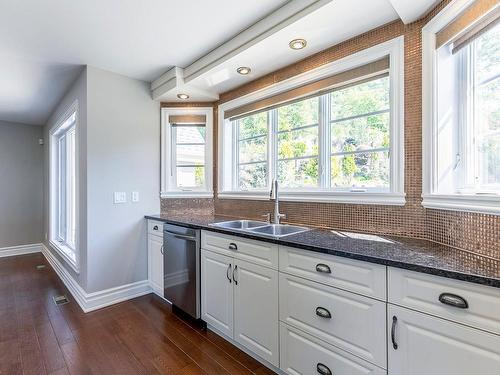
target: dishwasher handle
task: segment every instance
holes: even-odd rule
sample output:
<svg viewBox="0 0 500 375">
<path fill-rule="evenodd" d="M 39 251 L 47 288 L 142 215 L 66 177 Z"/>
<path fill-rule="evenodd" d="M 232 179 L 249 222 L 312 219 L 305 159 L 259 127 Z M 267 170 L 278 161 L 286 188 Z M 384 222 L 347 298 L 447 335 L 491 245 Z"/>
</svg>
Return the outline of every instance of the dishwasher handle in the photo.
<svg viewBox="0 0 500 375">
<path fill-rule="evenodd" d="M 164 230 L 164 233 L 167 235 L 172 236 L 179 239 L 191 241 L 197 241 L 197 237 L 193 237 L 193 236 L 179 234 Z"/>
</svg>

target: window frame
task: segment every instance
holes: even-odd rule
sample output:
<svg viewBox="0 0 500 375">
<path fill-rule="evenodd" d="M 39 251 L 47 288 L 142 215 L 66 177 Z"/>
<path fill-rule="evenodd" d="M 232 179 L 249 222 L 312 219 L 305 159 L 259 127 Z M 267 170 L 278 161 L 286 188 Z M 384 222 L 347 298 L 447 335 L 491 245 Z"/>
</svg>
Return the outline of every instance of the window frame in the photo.
<svg viewBox="0 0 500 375">
<path fill-rule="evenodd" d="M 391 150 L 390 187 L 389 191 L 380 192 L 374 191 L 347 191 L 319 188 L 281 190 L 280 196 L 282 200 L 289 201 L 334 202 L 342 203 L 359 204 L 405 205 L 404 182 L 404 37 L 401 36 L 312 70 L 266 88 L 219 105 L 218 110 L 219 147 L 218 152 L 218 187 L 219 185 L 218 197 L 222 199 L 250 199 L 265 200 L 269 199 L 269 189 L 244 191 L 232 189 L 232 179 L 235 174 L 228 160 L 233 160 L 233 156 L 227 158 L 231 145 L 227 138 L 232 138 L 229 119 L 224 119 L 225 112 L 252 102 L 284 92 L 332 75 L 377 61 L 385 56 L 389 56 L 390 60 L 389 76 L 390 84 L 390 112 L 391 124 L 390 128 Z M 328 147 L 330 140 L 322 134 L 322 126 L 330 126 L 330 119 L 323 115 L 325 111 L 320 111 L 319 118 L 319 163 L 324 169 L 326 161 L 325 152 L 320 151 Z M 277 148 L 277 140 L 273 140 L 274 144 L 268 146 Z M 351 82 L 343 82 L 342 86 Z M 234 155 L 234 146 L 231 152 Z M 324 172 L 319 175 L 324 176 Z"/>
<path fill-rule="evenodd" d="M 209 198 L 213 197 L 213 107 L 177 107 L 173 108 L 161 108 L 161 175 L 160 198 Z M 173 128 L 169 121 L 169 115 L 206 115 L 205 134 L 205 186 L 201 188 L 178 189 L 176 181 L 176 173 L 169 173 L 169 171 L 176 167 L 175 163 L 175 157 L 172 157 L 172 146 L 175 140 L 173 136 L 174 134 Z"/>
<path fill-rule="evenodd" d="M 50 207 L 49 214 L 49 243 L 75 272 L 79 273 L 80 256 L 79 247 L 79 143 L 79 112 L 78 101 L 75 101 L 58 119 L 49 131 L 49 203 Z M 66 190 L 74 188 L 74 203 L 73 207 L 75 218 L 73 226 L 68 229 L 75 232 L 75 243 L 70 243 L 71 239 L 66 238 L 65 234 L 61 234 L 61 226 L 63 221 L 68 225 L 66 218 L 68 211 L 66 195 Z M 69 147 L 67 140 L 67 136 L 70 132 L 74 132 L 74 181 L 68 180 L 65 176 L 67 159 L 67 147 Z M 66 185 L 63 196 L 60 195 L 60 189 L 62 184 Z M 74 115 L 74 121 L 68 125 L 67 122 Z M 60 158 L 61 150 L 65 154 L 65 158 Z M 65 225 L 64 232 L 69 231 Z M 72 181 L 75 186 L 70 186 Z M 64 168 L 65 172 L 61 173 Z"/>
<path fill-rule="evenodd" d="M 422 122 L 423 126 L 422 143 L 422 167 L 423 171 L 422 204 L 425 208 L 482 213 L 500 215 L 500 195 L 476 191 L 464 186 L 467 177 L 465 174 L 470 171 L 471 166 L 474 162 L 474 154 L 463 138 L 470 130 L 470 126 L 464 126 L 465 117 L 472 115 L 470 111 L 457 109 L 459 113 L 455 131 L 456 137 L 453 150 L 460 154 L 460 164 L 469 166 L 460 168 L 455 175 L 449 178 L 454 189 L 440 190 L 438 172 L 439 172 L 438 161 L 444 155 L 439 151 L 438 132 L 438 82 L 438 54 L 436 50 L 436 34 L 456 18 L 466 9 L 473 4 L 474 0 L 459 0 L 451 3 L 423 27 L 422 32 Z M 462 98 L 462 104 L 458 107 L 466 109 L 468 102 L 464 103 Z M 460 66 L 456 69 L 463 72 L 465 68 Z M 456 98 L 457 106 L 461 98 Z M 468 65 L 463 61 L 458 64 Z"/>
</svg>

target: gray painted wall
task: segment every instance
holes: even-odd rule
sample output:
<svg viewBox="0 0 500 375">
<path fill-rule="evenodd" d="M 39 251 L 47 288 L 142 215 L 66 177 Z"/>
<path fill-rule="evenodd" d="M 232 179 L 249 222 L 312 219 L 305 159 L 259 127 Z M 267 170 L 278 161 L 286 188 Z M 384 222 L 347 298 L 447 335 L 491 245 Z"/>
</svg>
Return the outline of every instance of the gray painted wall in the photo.
<svg viewBox="0 0 500 375">
<path fill-rule="evenodd" d="M 49 134 L 50 130 L 73 103 L 78 100 L 79 112 L 77 127 L 77 140 L 78 154 L 77 167 L 79 190 L 78 231 L 77 238 L 80 257 L 79 273 L 74 272 L 72 268 L 67 264 L 63 258 L 59 256 L 57 251 L 51 247 L 46 239 L 44 243 L 51 253 L 55 255 L 63 266 L 72 276 L 83 289 L 86 289 L 87 269 L 87 171 L 86 165 L 87 123 L 87 70 L 83 69 L 81 73 L 52 113 L 44 129 L 44 137 L 45 141 L 44 152 L 44 219 L 44 236 L 49 233 Z"/>
<path fill-rule="evenodd" d="M 92 292 L 147 279 L 147 230 L 144 215 L 151 212 L 160 212 L 159 192 L 160 148 L 160 112 L 159 103 L 152 100 L 148 83 L 98 69 L 88 66 L 88 135 L 87 144 L 88 222 L 88 274 L 87 291 Z M 115 191 L 127 192 L 127 204 L 113 204 L 113 195 Z M 139 191 L 140 201 L 136 203 L 131 203 L 131 191 Z"/>
<path fill-rule="evenodd" d="M 147 280 L 147 230 L 144 214 L 159 212 L 160 208 L 159 192 L 160 148 L 160 112 L 159 103 L 152 100 L 148 83 L 87 66 L 52 115 L 44 130 L 44 136 L 47 140 L 50 129 L 63 113 L 77 99 L 79 103 L 78 143 L 79 187 L 79 233 L 80 271 L 78 275 L 60 256 L 60 261 L 85 291 L 90 293 L 140 281 Z M 127 204 L 113 204 L 113 195 L 115 191 L 127 192 Z M 45 233 L 49 232 L 48 223 L 49 196 L 47 192 L 44 197 L 45 217 Z M 45 187 L 48 192 L 48 145 L 45 150 Z M 131 191 L 140 192 L 140 202 L 131 203 Z M 50 249 L 52 253 L 58 256 L 54 249 Z"/>
<path fill-rule="evenodd" d="M 41 243 L 43 238 L 42 229 L 43 160 L 43 147 L 38 142 L 42 135 L 42 127 L 0 122 L 0 248 L 21 245 Z"/>
</svg>

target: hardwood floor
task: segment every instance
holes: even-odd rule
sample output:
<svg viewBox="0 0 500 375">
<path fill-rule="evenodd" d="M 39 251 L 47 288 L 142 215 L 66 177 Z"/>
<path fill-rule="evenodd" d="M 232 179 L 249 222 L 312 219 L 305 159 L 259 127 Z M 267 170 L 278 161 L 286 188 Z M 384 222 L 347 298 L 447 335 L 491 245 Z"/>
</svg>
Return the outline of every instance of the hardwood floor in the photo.
<svg viewBox="0 0 500 375">
<path fill-rule="evenodd" d="M 55 375 L 72 374 L 210 374 L 224 375 L 245 374 L 275 374 L 228 342 L 209 331 L 202 331 L 174 315 L 169 307 L 152 294 L 86 314 L 78 306 L 43 256 L 39 254 L 0 258 L 0 374 L 51 374 Z M 56 306 L 51 297 L 64 293 L 71 299 L 69 304 Z M 35 269 L 38 264 L 46 264 L 43 270 Z"/>
</svg>

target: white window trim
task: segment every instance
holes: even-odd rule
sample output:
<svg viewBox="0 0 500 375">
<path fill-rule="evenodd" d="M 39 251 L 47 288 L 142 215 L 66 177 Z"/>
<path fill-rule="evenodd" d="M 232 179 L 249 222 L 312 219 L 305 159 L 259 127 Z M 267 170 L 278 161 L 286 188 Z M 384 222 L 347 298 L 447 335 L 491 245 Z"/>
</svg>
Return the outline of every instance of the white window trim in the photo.
<svg viewBox="0 0 500 375">
<path fill-rule="evenodd" d="M 161 113 L 161 185 L 160 198 L 213 198 L 213 192 L 213 107 L 205 107 L 187 108 L 183 107 L 181 108 L 162 108 Z M 172 183 L 167 172 L 171 166 L 171 153 L 169 152 L 171 141 L 171 127 L 168 121 L 169 115 L 206 115 L 206 121 L 205 158 L 205 189 L 186 191 L 171 187 Z"/>
<path fill-rule="evenodd" d="M 457 193 L 453 194 L 437 194 L 437 158 L 438 158 L 436 125 L 437 119 L 437 108 L 436 103 L 437 79 L 436 35 L 439 31 L 453 20 L 475 1 L 473 0 L 454 0 L 422 28 L 422 122 L 423 126 L 422 143 L 422 157 L 423 183 L 422 204 L 425 208 L 482 213 L 500 215 L 500 196 L 494 195 Z"/>
<path fill-rule="evenodd" d="M 74 101 L 68 108 L 59 118 L 49 131 L 49 207 L 50 211 L 49 216 L 49 243 L 57 252 L 61 257 L 76 273 L 80 273 L 79 228 L 79 183 L 80 177 L 79 168 L 80 164 L 79 159 L 79 108 L 78 101 Z M 76 113 L 75 120 L 75 140 L 76 188 L 75 204 L 76 216 L 76 222 L 75 247 L 74 251 L 75 255 L 75 262 L 67 254 L 68 250 L 66 246 L 54 240 L 56 231 L 54 218 L 57 213 L 57 203 L 55 199 L 57 187 L 56 175 L 54 174 L 56 159 L 55 157 L 57 146 L 54 135 L 63 124 L 73 113 Z"/>
<path fill-rule="evenodd" d="M 391 191 L 378 193 L 370 192 L 342 192 L 329 190 L 285 191 L 280 192 L 280 198 L 286 201 L 328 202 L 358 204 L 405 205 L 404 182 L 404 35 L 372 47 L 276 84 L 222 104 L 218 108 L 218 146 L 218 187 L 224 187 L 223 171 L 227 168 L 228 161 L 224 161 L 224 138 L 225 124 L 224 113 L 229 110 L 303 85 L 372 62 L 389 55 L 390 59 L 389 75 L 390 79 L 391 123 L 390 135 L 391 139 Z M 225 199 L 249 199 L 264 200 L 269 199 L 269 191 L 233 191 L 223 190 L 218 192 L 218 198 Z"/>
</svg>

